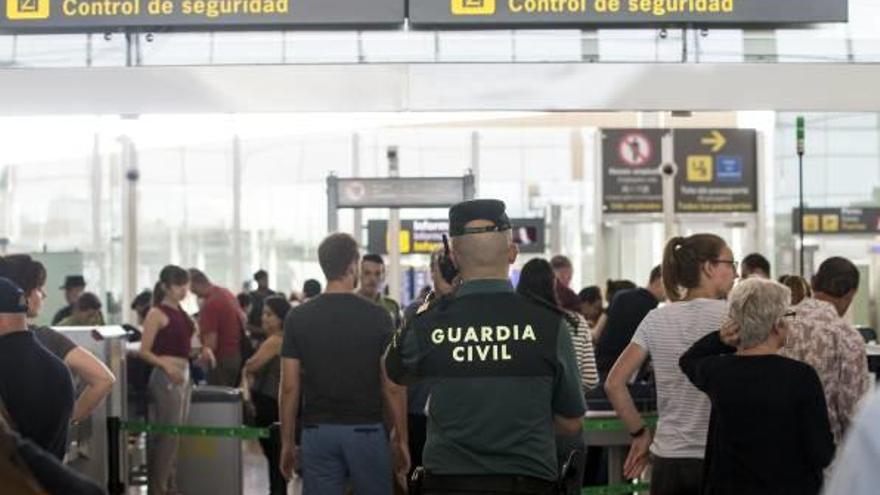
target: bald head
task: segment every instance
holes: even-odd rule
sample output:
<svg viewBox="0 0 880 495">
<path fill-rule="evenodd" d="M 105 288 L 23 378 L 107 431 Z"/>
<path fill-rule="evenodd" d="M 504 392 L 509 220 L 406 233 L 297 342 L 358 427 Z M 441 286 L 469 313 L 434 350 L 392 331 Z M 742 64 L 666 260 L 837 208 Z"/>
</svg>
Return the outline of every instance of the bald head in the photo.
<svg viewBox="0 0 880 495">
<path fill-rule="evenodd" d="M 489 232 L 452 237 L 452 252 L 453 260 L 461 273 L 462 279 L 495 278 L 505 279 L 508 277 L 509 265 L 515 260 L 518 253 L 516 245 L 512 241 L 511 230 L 500 232 Z M 485 220 L 475 220 L 466 224 L 465 228 L 492 226 L 493 222 Z"/>
</svg>

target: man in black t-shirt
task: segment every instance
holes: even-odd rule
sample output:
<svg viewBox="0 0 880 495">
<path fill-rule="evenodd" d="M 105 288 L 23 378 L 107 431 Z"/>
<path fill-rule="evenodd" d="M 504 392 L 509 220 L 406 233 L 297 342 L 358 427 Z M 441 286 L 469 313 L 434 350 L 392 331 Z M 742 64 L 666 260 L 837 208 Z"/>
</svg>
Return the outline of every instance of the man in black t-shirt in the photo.
<svg viewBox="0 0 880 495">
<path fill-rule="evenodd" d="M 0 277 L 0 397 L 9 415 L 12 425 L 17 432 L 51 453 L 60 460 L 66 452 L 68 427 L 73 412 L 74 392 L 71 376 L 65 364 L 39 343 L 27 326 L 27 306 L 23 291 L 8 279 Z"/>
<path fill-rule="evenodd" d="M 630 342 L 637 328 L 641 322 L 650 311 L 656 308 L 661 301 L 665 300 L 665 292 L 662 282 L 660 266 L 656 266 L 651 272 L 648 285 L 642 288 L 624 290 L 617 293 L 599 322 L 598 336 L 596 348 L 596 361 L 601 380 L 604 381 L 619 356 Z"/>
<path fill-rule="evenodd" d="M 391 435 L 397 473 L 405 474 L 409 467 L 407 441 L 405 389 L 388 381 L 381 363 L 381 357 L 394 329 L 387 310 L 353 293 L 357 284 L 359 255 L 357 243 L 350 235 L 337 233 L 328 236 L 318 248 L 319 261 L 327 280 L 326 291 L 312 300 L 291 310 L 285 320 L 282 353 L 281 407 L 282 443 L 281 470 L 288 478 L 292 470 L 302 470 L 304 493 L 343 493 L 348 480 L 358 494 L 389 494 L 392 489 L 392 455 L 383 423 L 383 399 L 392 417 L 394 431 Z M 301 449 L 298 453 L 293 439 L 300 396 L 303 400 Z"/>
</svg>

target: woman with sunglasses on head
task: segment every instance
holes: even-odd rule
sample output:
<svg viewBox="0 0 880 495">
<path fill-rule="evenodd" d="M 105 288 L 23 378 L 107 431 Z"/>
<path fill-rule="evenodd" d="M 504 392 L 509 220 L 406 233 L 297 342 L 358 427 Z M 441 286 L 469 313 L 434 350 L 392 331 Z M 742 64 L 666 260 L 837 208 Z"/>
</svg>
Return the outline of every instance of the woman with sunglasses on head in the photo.
<svg viewBox="0 0 880 495">
<path fill-rule="evenodd" d="M 703 493 L 709 495 L 750 493 L 816 495 L 821 488 L 824 468 L 830 464 L 835 448 L 822 385 L 815 370 L 809 365 L 777 354 L 784 344 L 793 312 L 788 310 L 791 294 L 789 289 L 773 281 L 751 278 L 738 284 L 730 294 L 729 322 L 719 331 L 711 333 L 699 340 L 680 359 L 680 367 L 693 384 L 708 395 L 713 405 L 709 439 L 706 448 L 706 475 Z"/>
<path fill-rule="evenodd" d="M 189 286 L 189 273 L 179 266 L 169 265 L 163 268 L 153 292 L 153 307 L 148 311 L 143 326 L 140 357 L 153 367 L 149 380 L 148 388 L 155 403 L 155 416 L 152 421 L 161 424 L 180 425 L 186 423 L 189 409 L 191 381 L 189 371 L 189 362 L 192 338 L 198 331 L 196 324 L 179 304 L 187 297 Z M 150 438 L 151 445 L 148 451 L 148 466 L 149 494 L 154 495 L 176 494 L 175 475 L 179 437 L 154 433 Z M 213 354 L 208 346 L 202 346 L 200 360 L 210 368 L 216 364 Z"/>
<path fill-rule="evenodd" d="M 720 329 L 727 315 L 726 297 L 737 277 L 737 263 L 725 241 L 714 234 L 697 234 L 687 237 L 674 237 L 665 246 L 661 271 L 663 283 L 670 303 L 649 313 L 640 324 L 630 343 L 613 366 L 605 383 L 605 390 L 615 410 L 633 438 L 632 444 L 624 464 L 624 477 L 637 478 L 651 461 L 651 495 L 696 495 L 701 493 L 704 457 L 710 410 L 709 399 L 688 381 L 678 366 L 679 357 L 695 342 L 704 336 Z M 649 355 L 652 360 L 656 381 L 658 420 L 656 432 L 649 430 L 636 407 L 627 387 L 628 381 L 641 367 Z"/>
</svg>

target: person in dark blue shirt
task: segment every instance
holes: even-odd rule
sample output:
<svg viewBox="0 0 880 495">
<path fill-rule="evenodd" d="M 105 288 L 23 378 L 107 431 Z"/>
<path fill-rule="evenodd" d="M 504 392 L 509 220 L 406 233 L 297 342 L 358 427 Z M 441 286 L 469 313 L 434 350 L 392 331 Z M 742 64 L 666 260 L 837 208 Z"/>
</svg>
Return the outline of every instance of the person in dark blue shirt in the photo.
<svg viewBox="0 0 880 495">
<path fill-rule="evenodd" d="M 13 428 L 22 436 L 30 440 L 59 459 L 64 457 L 67 445 L 67 433 L 73 410 L 74 400 L 74 390 L 71 375 L 64 363 L 40 344 L 27 326 L 27 306 L 24 292 L 8 279 L 0 277 L 0 397 L 9 415 Z"/>
</svg>

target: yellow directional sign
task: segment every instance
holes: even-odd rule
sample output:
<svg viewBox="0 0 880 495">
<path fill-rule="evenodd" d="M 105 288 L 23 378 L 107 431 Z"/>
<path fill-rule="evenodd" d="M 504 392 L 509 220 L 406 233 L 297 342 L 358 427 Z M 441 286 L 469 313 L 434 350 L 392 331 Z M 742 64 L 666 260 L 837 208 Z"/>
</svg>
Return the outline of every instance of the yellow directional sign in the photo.
<svg viewBox="0 0 880 495">
<path fill-rule="evenodd" d="M 494 14 L 496 9 L 495 0 L 451 0 L 451 10 L 452 14 L 457 16 L 464 15 L 490 15 Z"/>
<path fill-rule="evenodd" d="M 723 149 L 727 141 L 723 134 L 716 130 L 712 130 L 709 135 L 702 138 L 700 143 L 712 147 L 711 151 L 714 153 L 717 153 Z"/>
<path fill-rule="evenodd" d="M 49 0 L 7 0 L 6 11 L 7 18 L 11 20 L 21 20 L 44 19 L 48 19 L 50 14 L 49 7 Z"/>
</svg>

